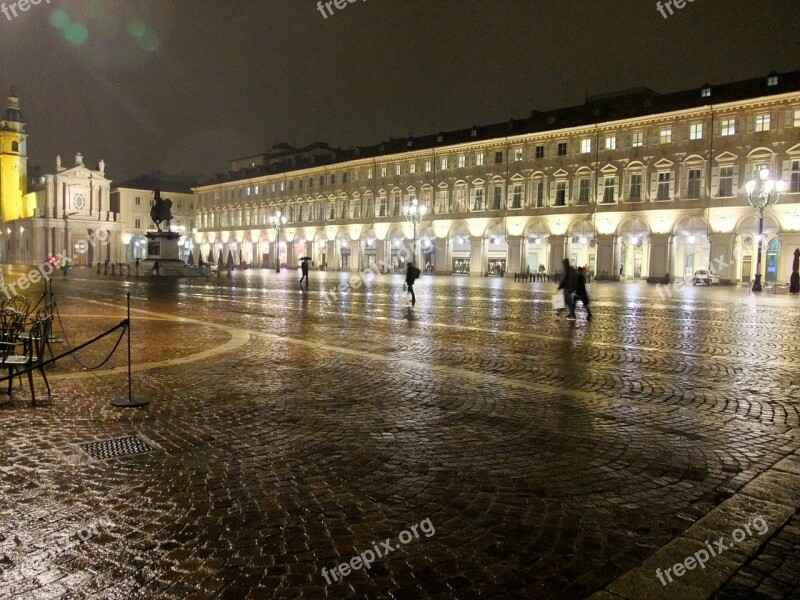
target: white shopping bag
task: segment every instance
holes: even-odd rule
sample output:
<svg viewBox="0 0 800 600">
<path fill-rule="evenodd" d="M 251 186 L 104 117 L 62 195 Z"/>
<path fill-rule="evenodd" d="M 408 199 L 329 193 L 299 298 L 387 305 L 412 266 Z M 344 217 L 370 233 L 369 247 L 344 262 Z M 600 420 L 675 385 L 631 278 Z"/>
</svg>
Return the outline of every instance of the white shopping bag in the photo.
<svg viewBox="0 0 800 600">
<path fill-rule="evenodd" d="M 565 309 L 566 305 L 564 296 L 562 292 L 560 292 L 552 296 L 552 302 L 554 310 L 558 310 Z"/>
</svg>

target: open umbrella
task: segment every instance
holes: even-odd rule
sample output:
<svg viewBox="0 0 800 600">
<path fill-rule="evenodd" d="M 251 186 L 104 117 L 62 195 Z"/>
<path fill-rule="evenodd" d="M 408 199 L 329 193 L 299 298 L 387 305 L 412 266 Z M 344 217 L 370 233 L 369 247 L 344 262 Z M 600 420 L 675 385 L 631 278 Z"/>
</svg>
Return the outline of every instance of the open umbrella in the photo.
<svg viewBox="0 0 800 600">
<path fill-rule="evenodd" d="M 188 259 L 188 265 L 190 266 L 194 266 L 194 262 L 193 251 L 190 250 L 190 253 Z"/>
<path fill-rule="evenodd" d="M 298 259 L 301 261 L 311 261 L 312 259 L 311 257 L 305 256 Z"/>
<path fill-rule="evenodd" d="M 800 248 L 796 248 L 794 252 L 794 257 L 792 265 L 792 273 L 790 277 L 790 293 L 795 294 L 800 293 Z"/>
</svg>

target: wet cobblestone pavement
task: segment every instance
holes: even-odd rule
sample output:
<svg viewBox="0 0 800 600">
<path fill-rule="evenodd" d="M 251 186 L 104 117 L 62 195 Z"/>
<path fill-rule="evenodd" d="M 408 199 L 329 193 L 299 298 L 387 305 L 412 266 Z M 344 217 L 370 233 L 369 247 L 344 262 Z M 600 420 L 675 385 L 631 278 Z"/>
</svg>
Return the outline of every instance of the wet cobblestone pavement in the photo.
<svg viewBox="0 0 800 600">
<path fill-rule="evenodd" d="M 664 299 L 646 283 L 593 284 L 595 321 L 567 322 L 549 309 L 555 285 L 478 278 L 422 277 L 413 310 L 403 304 L 400 276 L 383 276 L 346 293 L 330 292 L 347 279 L 343 273 L 312 273 L 309 292 L 299 290 L 296 273 L 246 272 L 223 278 L 156 282 L 99 276 L 77 269 L 70 278 L 55 280 L 56 301 L 71 343 L 81 342 L 124 319 L 125 292 L 130 291 L 133 311 L 134 395 L 151 400 L 144 409 L 114 409 L 109 402 L 127 395 L 122 350 L 99 372 L 87 372 L 72 360 L 52 368 L 50 399 L 36 376 L 38 406 L 32 408 L 26 382 L 15 382 L 13 397 L 0 396 L 0 598 L 588 598 L 790 598 L 799 596 L 800 534 L 796 509 L 800 504 L 800 298 L 768 294 L 755 297 L 744 288 L 685 288 Z M 650 565 L 668 568 L 696 550 L 690 544 L 724 535 L 762 515 L 770 529 L 665 586 Z M 117 458 L 93 460 L 80 444 L 137 435 L 154 450 Z M 329 584 L 323 574 L 387 540 L 397 549 Z M 115 340 L 106 340 L 80 354 L 85 365 L 102 361 Z M 434 532 L 420 529 L 404 544 L 401 535 L 427 520 Z"/>
</svg>

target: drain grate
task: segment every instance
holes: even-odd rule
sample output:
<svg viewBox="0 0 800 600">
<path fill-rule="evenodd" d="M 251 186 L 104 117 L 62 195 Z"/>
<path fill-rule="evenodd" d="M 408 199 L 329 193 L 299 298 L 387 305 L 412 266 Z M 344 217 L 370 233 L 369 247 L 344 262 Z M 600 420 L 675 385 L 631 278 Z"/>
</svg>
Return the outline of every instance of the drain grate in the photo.
<svg viewBox="0 0 800 600">
<path fill-rule="evenodd" d="M 150 452 L 155 449 L 137 436 L 130 436 L 97 442 L 93 442 L 79 445 L 80 447 L 94 459 L 101 460 Z"/>
</svg>

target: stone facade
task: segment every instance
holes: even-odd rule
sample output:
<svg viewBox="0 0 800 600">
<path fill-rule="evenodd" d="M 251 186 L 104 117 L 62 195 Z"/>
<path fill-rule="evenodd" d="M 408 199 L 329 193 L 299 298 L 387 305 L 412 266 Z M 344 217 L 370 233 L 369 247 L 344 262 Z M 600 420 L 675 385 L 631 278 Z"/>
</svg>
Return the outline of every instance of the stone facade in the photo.
<svg viewBox="0 0 800 600">
<path fill-rule="evenodd" d="M 237 172 L 195 188 L 197 229 L 194 240 L 205 256 L 231 251 L 247 263 L 274 267 L 276 259 L 293 266 L 303 254 L 329 269 L 360 270 L 379 260 L 402 269 L 402 247 L 411 245 L 413 226 L 403 217 L 403 207 L 414 199 L 427 207 L 427 215 L 417 230 L 417 263 L 437 273 L 493 274 L 539 270 L 556 273 L 565 257 L 605 278 L 662 279 L 665 275 L 684 276 L 712 265 L 726 281 L 750 280 L 755 276 L 757 217 L 745 194 L 745 183 L 765 167 L 789 185 L 778 205 L 766 210 L 762 261 L 766 280 L 789 280 L 792 250 L 800 244 L 800 72 L 662 96 L 645 89 L 590 101 L 587 106 L 533 115 L 529 121 L 506 124 L 515 134 L 493 135 L 501 125 L 391 142 L 357 152 L 333 164 L 278 173 Z M 278 240 L 268 218 L 279 210 L 289 221 Z M 447 143 L 456 136 L 467 141 Z"/>
</svg>

